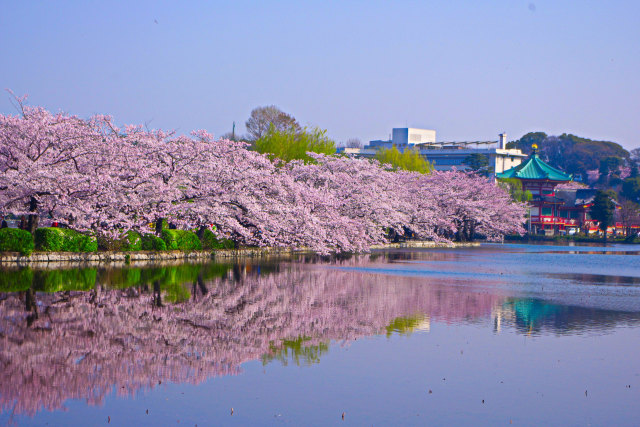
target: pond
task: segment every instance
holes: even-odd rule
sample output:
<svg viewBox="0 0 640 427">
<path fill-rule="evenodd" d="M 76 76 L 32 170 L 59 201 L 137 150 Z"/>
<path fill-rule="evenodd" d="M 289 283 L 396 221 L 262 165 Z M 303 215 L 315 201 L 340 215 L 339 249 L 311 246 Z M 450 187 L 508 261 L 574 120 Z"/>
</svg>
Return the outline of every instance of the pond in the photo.
<svg viewBox="0 0 640 427">
<path fill-rule="evenodd" d="M 383 250 L 364 255 L 325 258 L 312 256 L 243 260 L 226 263 L 133 265 L 65 268 L 53 266 L 0 270 L 0 425 L 321 425 L 640 425 L 640 245 L 578 246 L 486 244 L 468 248 Z"/>
</svg>

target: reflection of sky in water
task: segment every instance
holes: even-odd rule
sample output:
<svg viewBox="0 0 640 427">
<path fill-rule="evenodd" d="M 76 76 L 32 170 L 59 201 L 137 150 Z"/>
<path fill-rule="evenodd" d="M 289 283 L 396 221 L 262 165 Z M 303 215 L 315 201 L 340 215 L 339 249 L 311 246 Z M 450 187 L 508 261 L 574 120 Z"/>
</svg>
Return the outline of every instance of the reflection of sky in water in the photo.
<svg viewBox="0 0 640 427">
<path fill-rule="evenodd" d="M 190 265 L 137 268 L 4 272 L 0 286 L 13 286 L 21 292 L 0 294 L 0 363 L 3 368 L 0 391 L 3 402 L 0 424 L 15 418 L 21 424 L 79 425 L 103 424 L 109 415 L 114 425 L 198 424 L 279 425 L 325 425 L 341 422 L 340 413 L 346 412 L 345 425 L 492 425 L 501 424 L 534 425 L 637 425 L 640 373 L 637 355 L 640 338 L 640 270 L 633 247 L 584 248 L 555 246 L 487 245 L 478 248 L 388 251 L 330 261 L 304 256 L 301 263 L 284 260 L 253 260 L 225 265 Z M 40 315 L 33 319 L 34 306 Z"/>
<path fill-rule="evenodd" d="M 374 263 L 370 265 L 349 267 L 357 271 L 394 276 L 407 276 L 422 277 L 429 282 L 446 281 L 451 284 L 491 292 L 499 292 L 513 297 L 542 299 L 550 303 L 635 312 L 640 311 L 640 261 L 636 255 L 621 255 L 621 253 L 637 253 L 638 245 L 618 245 L 604 248 L 582 247 L 508 245 L 489 244 L 479 248 L 425 251 L 399 251 L 390 254 L 391 263 Z M 576 253 L 567 253 L 568 247 Z"/>
</svg>

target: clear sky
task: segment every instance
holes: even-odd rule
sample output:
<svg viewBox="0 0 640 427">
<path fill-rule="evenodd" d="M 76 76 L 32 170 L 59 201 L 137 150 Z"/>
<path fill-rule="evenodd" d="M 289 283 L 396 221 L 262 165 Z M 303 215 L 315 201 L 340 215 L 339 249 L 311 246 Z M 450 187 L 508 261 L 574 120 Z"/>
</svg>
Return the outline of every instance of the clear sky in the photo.
<svg viewBox="0 0 640 427">
<path fill-rule="evenodd" d="M 529 1 L 512 0 L 496 1 L 199 1 L 0 1 L 0 86 L 29 96 L 29 103 L 86 117 L 94 113 L 111 114 L 119 124 L 149 122 L 151 127 L 177 130 L 181 133 L 203 128 L 217 135 L 230 131 L 234 120 L 240 133 L 253 107 L 273 104 L 296 117 L 303 124 L 320 126 L 339 142 L 355 136 L 364 141 L 387 138 L 393 127 L 424 127 L 438 130 L 438 140 L 494 140 L 504 130 L 511 140 L 536 129 L 552 134 L 567 132 L 591 138 L 617 141 L 628 149 L 640 146 L 640 1 Z M 15 113 L 7 95 L 0 97 L 0 113 Z"/>
</svg>

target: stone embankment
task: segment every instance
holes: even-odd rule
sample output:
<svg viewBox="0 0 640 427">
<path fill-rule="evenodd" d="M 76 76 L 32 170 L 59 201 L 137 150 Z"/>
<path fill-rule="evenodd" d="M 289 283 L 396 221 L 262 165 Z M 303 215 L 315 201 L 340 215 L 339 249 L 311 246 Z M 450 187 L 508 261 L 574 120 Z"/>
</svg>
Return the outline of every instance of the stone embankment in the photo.
<svg viewBox="0 0 640 427">
<path fill-rule="evenodd" d="M 38 263 L 58 263 L 63 262 L 86 263 L 108 263 L 172 261 L 183 260 L 188 261 L 224 258 L 255 257 L 276 254 L 287 254 L 295 252 L 289 249 L 257 248 L 244 248 L 238 249 L 207 251 L 165 251 L 161 252 L 149 251 L 123 252 L 109 252 L 111 251 L 86 253 L 58 252 L 35 252 L 28 256 L 22 255 L 16 252 L 6 252 L 0 253 L 0 264 L 9 263 L 23 265 Z"/>
<path fill-rule="evenodd" d="M 269 256 L 288 255 L 296 253 L 306 253 L 310 251 L 303 249 L 275 248 L 241 248 L 237 249 L 224 249 L 212 251 L 168 251 L 158 252 L 154 251 L 114 252 L 109 251 L 86 253 L 56 252 L 35 252 L 28 256 L 22 255 L 16 252 L 0 252 L 0 265 L 26 265 L 44 263 L 79 263 L 83 264 L 124 263 L 153 263 L 167 261 L 200 261 L 212 259 L 248 258 Z M 372 246 L 372 249 L 407 248 L 425 248 L 471 246 L 478 246 L 480 243 L 442 243 L 427 241 L 413 241 Z"/>
<path fill-rule="evenodd" d="M 392 243 L 381 245 L 375 245 L 370 248 L 375 249 L 403 248 L 443 248 L 466 247 L 473 247 L 481 245 L 479 242 L 445 242 L 423 241 L 405 241 L 407 242 Z"/>
</svg>

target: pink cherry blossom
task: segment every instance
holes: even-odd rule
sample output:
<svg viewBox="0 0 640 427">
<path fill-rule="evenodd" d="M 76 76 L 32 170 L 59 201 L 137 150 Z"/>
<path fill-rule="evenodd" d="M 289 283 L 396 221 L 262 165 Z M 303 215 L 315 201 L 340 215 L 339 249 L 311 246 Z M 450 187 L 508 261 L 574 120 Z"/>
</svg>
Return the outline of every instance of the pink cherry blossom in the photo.
<svg viewBox="0 0 640 427">
<path fill-rule="evenodd" d="M 53 114 L 42 108 L 23 106 L 21 115 L 0 115 L 0 215 L 14 214 L 50 217 L 75 229 L 115 237 L 129 230 L 150 231 L 149 224 L 165 217 L 180 228 L 191 229 L 214 226 L 217 235 L 231 238 L 240 245 L 308 248 L 321 253 L 366 251 L 373 245 L 386 242 L 392 236 L 406 236 L 434 240 L 471 239 L 477 233 L 494 240 L 506 233 L 521 233 L 525 206 L 510 201 L 507 193 L 484 178 L 455 171 L 426 175 L 403 171 L 393 171 L 375 161 L 338 156 L 312 155 L 314 162 L 273 162 L 266 156 L 249 150 L 246 143 L 215 138 L 205 131 L 197 131 L 187 136 L 133 125 L 117 127 L 109 116 L 97 115 L 86 120 L 63 113 Z"/>
</svg>

